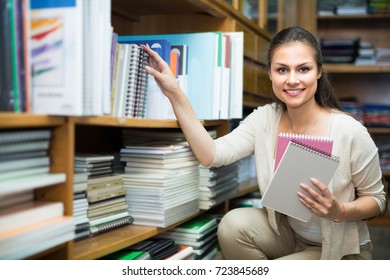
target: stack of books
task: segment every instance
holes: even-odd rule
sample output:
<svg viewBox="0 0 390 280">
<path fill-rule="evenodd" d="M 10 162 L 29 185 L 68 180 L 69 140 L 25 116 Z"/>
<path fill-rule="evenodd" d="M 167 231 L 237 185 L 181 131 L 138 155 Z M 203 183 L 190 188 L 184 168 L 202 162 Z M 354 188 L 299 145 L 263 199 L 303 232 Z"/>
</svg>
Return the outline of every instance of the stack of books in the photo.
<svg viewBox="0 0 390 280">
<path fill-rule="evenodd" d="M 236 194 L 239 185 L 238 180 L 238 163 L 233 163 L 233 164 L 216 168 L 210 168 L 199 166 L 199 179 L 200 201 L 199 205 L 200 209 L 206 210 L 232 197 Z"/>
<path fill-rule="evenodd" d="M 129 206 L 129 211 L 135 220 L 134 224 L 162 227 L 166 227 L 172 224 L 197 213 L 199 209 L 198 167 L 198 163 L 188 146 L 166 145 L 168 146 L 128 146 L 122 149 L 122 160 L 126 162 L 125 172 L 123 175 L 124 185 L 127 190 L 127 199 Z"/>
<path fill-rule="evenodd" d="M 367 1 L 365 0 L 351 0 L 347 1 L 342 1 L 347 3 L 339 3 L 336 7 L 336 14 L 339 15 L 363 15 L 367 14 Z"/>
<path fill-rule="evenodd" d="M 380 162 L 380 164 L 382 171 L 390 171 L 390 143 L 388 142 L 384 142 L 386 143 L 378 143 L 378 150 Z"/>
<path fill-rule="evenodd" d="M 115 260 L 179 260 L 188 259 L 193 253 L 193 249 L 188 246 L 182 246 L 176 243 L 173 238 L 163 238 L 155 237 L 140 242 L 136 244 L 111 254 L 104 257 L 102 259 Z"/>
<path fill-rule="evenodd" d="M 361 123 L 363 124 L 364 122 L 364 113 L 363 108 L 359 103 L 359 101 L 355 98 L 348 98 L 344 99 L 340 99 L 340 104 L 344 111 L 351 115 L 353 117 Z"/>
<path fill-rule="evenodd" d="M 373 14 L 389 14 L 390 12 L 390 0 L 368 0 L 367 2 L 368 8 L 367 6 L 368 13 Z"/>
<path fill-rule="evenodd" d="M 0 259 L 20 259 L 25 258 L 70 240 L 74 239 L 74 223 L 71 217 L 63 216 L 64 212 L 64 207 L 62 202 L 57 202 L 33 201 L 15 204 L 4 209 L 0 210 Z"/>
<path fill-rule="evenodd" d="M 51 202 L 35 201 L 33 193 L 35 189 L 65 182 L 66 177 L 64 173 L 50 174 L 50 165 L 49 150 L 51 138 L 51 129 L 32 129 L 20 131 L 4 131 L 0 133 L 0 249 L 0 259 L 18 259 L 25 258 L 73 239 L 74 235 L 74 223 L 72 217 L 64 217 L 64 207 L 62 202 Z"/>
<path fill-rule="evenodd" d="M 358 50 L 358 54 L 355 60 L 355 65 L 375 65 L 376 63 L 376 59 L 375 54 L 376 56 L 376 51 L 372 42 L 366 41 L 361 40 L 359 44 Z"/>
<path fill-rule="evenodd" d="M 123 131 L 124 143 L 124 148 L 121 149 L 121 161 L 126 162 L 125 171 L 123 175 L 124 185 L 127 190 L 126 196 L 129 206 L 129 212 L 134 218 L 134 224 L 161 227 L 166 227 L 172 224 L 197 213 L 199 210 L 199 191 L 198 182 L 199 176 L 198 163 L 187 143 L 182 141 L 183 135 L 181 132 L 173 133 L 166 132 L 162 133 L 149 131 L 145 132 L 140 131 L 139 135 L 130 135 L 135 131 Z"/>
<path fill-rule="evenodd" d="M 323 59 L 325 63 L 354 63 L 355 59 L 358 54 L 359 42 L 359 38 L 334 38 L 329 37 L 320 39 L 320 44 L 322 51 L 323 55 Z"/>
<path fill-rule="evenodd" d="M 195 259 L 211 259 L 213 255 L 217 253 L 217 231 L 218 223 L 216 217 L 206 215 L 197 217 L 170 230 L 164 233 L 158 235 L 158 237 L 165 238 L 173 238 L 177 244 L 184 246 L 189 246 L 193 248 L 193 252 L 197 255 Z"/>
<path fill-rule="evenodd" d="M 390 48 L 376 48 L 375 53 L 376 64 L 379 65 L 390 65 Z"/>
<path fill-rule="evenodd" d="M 252 155 L 244 158 L 238 161 L 238 182 L 240 183 L 257 177 L 255 161 L 255 159 L 254 155 Z"/>
<path fill-rule="evenodd" d="M 386 127 L 390 127 L 390 105 L 382 104 L 365 104 L 363 105 L 364 117 L 364 121 L 365 125 L 370 126 Z"/>
<path fill-rule="evenodd" d="M 74 185 L 73 200 L 73 215 L 76 226 L 75 233 L 76 235 L 75 240 L 79 240 L 85 238 L 89 236 L 89 222 L 87 213 L 88 207 L 88 202 L 86 193 L 87 187 L 88 174 L 85 172 L 81 172 L 77 173 L 74 173 L 74 182 L 73 187 Z"/>
<path fill-rule="evenodd" d="M 126 191 L 123 186 L 123 181 L 121 175 L 111 175 L 88 180 L 87 193 L 87 197 L 89 205 L 88 208 L 88 216 L 90 228 L 90 235 L 94 235 L 111 230 L 115 228 L 133 223 L 133 218 L 128 211 L 128 205 L 125 198 Z"/>
<path fill-rule="evenodd" d="M 88 154 L 84 153 L 78 153 L 75 157 L 74 168 L 75 172 L 85 172 L 88 174 L 88 178 L 92 178 L 96 177 L 109 175 L 113 173 L 112 164 L 114 157 L 113 155 Z"/>
<path fill-rule="evenodd" d="M 33 188 L 33 186 L 44 186 L 64 181 L 65 179 L 65 174 L 53 174 L 49 173 L 50 169 L 50 165 L 49 150 L 51 138 L 51 130 L 47 129 L 31 129 L 33 130 L 13 131 L 7 131 L 0 133 L 0 194 L 22 191 Z"/>
</svg>

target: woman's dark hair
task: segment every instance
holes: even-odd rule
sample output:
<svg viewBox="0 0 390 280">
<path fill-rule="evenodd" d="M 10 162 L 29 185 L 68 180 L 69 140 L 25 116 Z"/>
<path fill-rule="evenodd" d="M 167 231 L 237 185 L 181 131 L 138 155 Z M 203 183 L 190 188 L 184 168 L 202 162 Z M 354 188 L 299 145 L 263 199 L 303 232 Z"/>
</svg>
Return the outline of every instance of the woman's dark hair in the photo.
<svg viewBox="0 0 390 280">
<path fill-rule="evenodd" d="M 295 42 L 300 42 L 306 44 L 311 47 L 314 51 L 315 55 L 315 60 L 317 65 L 318 71 L 321 71 L 321 76 L 318 80 L 317 90 L 315 94 L 315 99 L 318 105 L 323 108 L 331 108 L 335 109 L 342 110 L 338 100 L 335 95 L 333 88 L 323 68 L 322 54 L 321 50 L 320 45 L 314 36 L 308 31 L 300 27 L 293 26 L 284 29 L 277 33 L 273 38 L 270 43 L 268 51 L 268 69 L 270 72 L 271 63 L 275 50 L 279 47 L 288 43 Z M 281 103 L 278 99 L 277 103 Z"/>
</svg>

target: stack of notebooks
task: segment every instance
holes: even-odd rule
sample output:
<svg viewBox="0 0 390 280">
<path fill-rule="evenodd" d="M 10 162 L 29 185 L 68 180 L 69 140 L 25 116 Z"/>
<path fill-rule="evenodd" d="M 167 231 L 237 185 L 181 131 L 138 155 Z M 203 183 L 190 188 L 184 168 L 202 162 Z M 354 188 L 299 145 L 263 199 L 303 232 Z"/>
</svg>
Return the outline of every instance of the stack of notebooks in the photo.
<svg viewBox="0 0 390 280">
<path fill-rule="evenodd" d="M 168 145 L 163 146 L 128 146 L 122 149 L 122 161 L 126 162 L 125 172 L 123 175 L 124 185 L 127 190 L 127 199 L 129 206 L 129 211 L 135 220 L 134 224 L 162 227 L 166 227 L 198 212 L 199 208 L 198 167 L 198 163 L 188 146 Z"/>
<path fill-rule="evenodd" d="M 367 3 L 367 9 L 368 13 L 373 14 L 389 14 L 390 12 L 390 0 L 368 0 Z"/>
<path fill-rule="evenodd" d="M 383 143 L 378 143 L 378 150 L 380 162 L 381 169 L 384 171 L 390 171 L 390 144 L 389 142 L 385 142 Z"/>
<path fill-rule="evenodd" d="M 200 216 L 193 219 L 161 234 L 157 237 L 166 238 L 173 238 L 177 244 L 184 246 L 189 246 L 193 248 L 193 251 L 196 255 L 196 259 L 211 259 L 213 255 L 217 253 L 217 230 L 218 224 L 217 220 L 214 216 L 210 216 L 204 215 L 205 216 Z"/>
<path fill-rule="evenodd" d="M 320 41 L 321 48 L 323 55 L 323 59 L 325 63 L 353 63 L 358 54 L 359 44 L 360 39 L 356 38 L 321 38 Z"/>
<path fill-rule="evenodd" d="M 49 173 L 50 169 L 50 165 L 49 150 L 51 138 L 51 130 L 47 129 L 33 129 L 20 131 L 16 130 L 12 131 L 5 131 L 0 133 L 0 195 L 20 191 L 41 187 L 65 181 L 65 174 L 53 174 Z"/>
<path fill-rule="evenodd" d="M 104 257 L 103 259 L 113 260 L 182 260 L 190 258 L 193 254 L 193 249 L 188 246 L 182 246 L 176 243 L 173 238 L 151 238 L 140 242 L 136 244 Z"/>
<path fill-rule="evenodd" d="M 238 182 L 240 183 L 257 177 L 256 170 L 255 158 L 254 155 L 250 155 L 238 161 Z"/>
<path fill-rule="evenodd" d="M 87 213 L 88 207 L 88 203 L 86 191 L 87 187 L 88 174 L 85 172 L 78 172 L 73 174 L 74 180 L 73 187 L 74 185 L 73 197 L 73 215 L 76 226 L 75 234 L 76 234 L 75 240 L 79 240 L 85 238 L 89 236 L 89 222 Z"/>
<path fill-rule="evenodd" d="M 132 224 L 134 220 L 128 211 L 128 205 L 125 197 L 126 191 L 123 186 L 122 175 L 112 175 L 92 179 L 88 179 L 87 194 L 88 203 L 89 203 L 87 212 L 90 228 L 90 235 L 95 235 L 126 225 Z"/>
<path fill-rule="evenodd" d="M 64 216 L 64 207 L 62 202 L 54 202 L 36 201 L 32 200 L 25 202 L 16 204 L 0 210 L 0 259 L 22 259 L 38 253 L 73 239 L 74 237 L 74 223 L 71 217 Z"/>
<path fill-rule="evenodd" d="M 369 126 L 386 127 L 390 127 L 390 105 L 386 104 L 372 104 L 374 103 L 367 104 L 367 103 L 363 105 L 363 109 L 364 113 L 363 118 L 365 125 Z"/>
<path fill-rule="evenodd" d="M 210 168 L 199 166 L 199 180 L 200 200 L 199 205 L 200 209 L 206 210 L 232 197 L 237 193 L 237 189 L 239 185 L 238 180 L 238 163 L 233 163 L 233 164 L 216 168 Z"/>
<path fill-rule="evenodd" d="M 113 173 L 112 164 L 114 157 L 113 155 L 88 154 L 85 153 L 78 153 L 75 157 L 74 168 L 75 172 L 87 172 L 88 178 L 92 178 L 96 177 L 109 175 Z"/>
<path fill-rule="evenodd" d="M 163 133 L 147 131 L 138 135 L 131 135 L 132 131 L 124 131 L 124 148 L 121 149 L 121 161 L 125 162 L 125 173 L 123 174 L 124 186 L 127 190 L 126 196 L 129 206 L 129 212 L 134 218 L 134 224 L 161 227 L 166 227 L 197 213 L 199 211 L 198 162 L 195 158 L 190 148 L 187 143 L 180 140 L 184 137 L 181 132 L 171 134 L 168 132 Z M 162 139 L 155 140 L 161 136 Z"/>
<path fill-rule="evenodd" d="M 1 131 L 0 136 L 0 251 L 0 259 L 22 259 L 30 256 L 73 239 L 74 235 L 74 223 L 71 217 L 64 216 L 64 207 L 62 202 L 46 202 L 34 200 L 34 193 L 35 189 L 65 182 L 66 177 L 63 173 L 55 174 L 49 173 L 50 167 L 49 149 L 51 138 L 51 130 L 46 129 L 21 130 Z"/>
<path fill-rule="evenodd" d="M 316 178 L 328 186 L 339 164 L 339 160 L 337 156 L 332 155 L 333 142 L 332 138 L 297 134 L 279 134 L 275 158 L 275 172 L 273 178 L 263 196 L 261 202 L 263 206 L 270 208 L 302 221 L 306 222 L 310 220 L 312 213 L 300 202 L 297 192 L 305 192 L 300 186 L 301 183 L 305 183 L 317 191 L 319 190 L 311 183 L 310 178 Z"/>
</svg>

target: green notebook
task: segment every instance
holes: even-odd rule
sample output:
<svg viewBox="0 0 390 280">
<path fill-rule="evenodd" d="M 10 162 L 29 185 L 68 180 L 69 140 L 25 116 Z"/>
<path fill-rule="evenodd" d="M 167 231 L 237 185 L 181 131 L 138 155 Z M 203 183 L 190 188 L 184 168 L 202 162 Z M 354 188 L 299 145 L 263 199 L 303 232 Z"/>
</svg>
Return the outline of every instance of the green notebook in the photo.
<svg viewBox="0 0 390 280">
<path fill-rule="evenodd" d="M 212 217 L 198 217 L 193 219 L 174 228 L 174 231 L 178 232 L 195 233 L 201 233 L 218 223 L 217 222 L 216 219 Z"/>
</svg>

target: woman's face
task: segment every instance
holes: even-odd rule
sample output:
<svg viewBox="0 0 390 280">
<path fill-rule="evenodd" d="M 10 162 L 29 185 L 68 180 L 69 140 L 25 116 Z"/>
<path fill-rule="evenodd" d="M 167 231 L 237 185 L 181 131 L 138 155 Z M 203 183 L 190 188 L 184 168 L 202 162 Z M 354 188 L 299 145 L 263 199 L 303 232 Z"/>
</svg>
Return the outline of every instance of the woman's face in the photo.
<svg viewBox="0 0 390 280">
<path fill-rule="evenodd" d="M 314 96 L 317 89 L 317 81 L 321 75 L 318 70 L 315 58 L 314 50 L 308 45 L 301 42 L 293 42 L 281 46 L 276 49 L 271 60 L 271 65 L 269 73 L 269 77 L 272 82 L 273 91 L 278 99 L 285 103 L 288 108 L 297 108 L 302 107 L 307 104 L 315 104 Z"/>
</svg>

